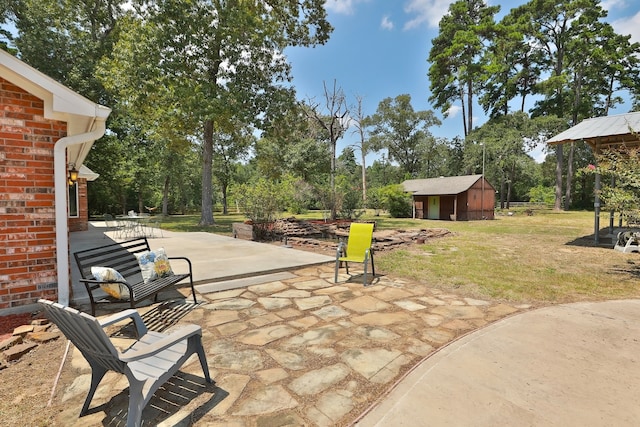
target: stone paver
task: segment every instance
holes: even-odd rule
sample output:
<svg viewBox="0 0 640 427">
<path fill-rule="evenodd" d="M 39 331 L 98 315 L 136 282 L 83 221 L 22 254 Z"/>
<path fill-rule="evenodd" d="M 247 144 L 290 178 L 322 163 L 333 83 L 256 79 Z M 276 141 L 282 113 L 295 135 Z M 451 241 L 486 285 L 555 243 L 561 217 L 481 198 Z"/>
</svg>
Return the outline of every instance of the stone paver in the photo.
<svg viewBox="0 0 640 427">
<path fill-rule="evenodd" d="M 294 271 L 287 277 L 280 276 L 271 282 L 254 284 L 241 288 L 201 294 L 202 303 L 179 322 L 200 324 L 203 328 L 203 342 L 214 385 L 205 385 L 197 358 L 193 358 L 182 368 L 183 382 L 194 386 L 169 388 L 158 392 L 163 397 L 154 397 L 144 413 L 145 424 L 241 427 L 254 426 L 347 426 L 422 359 L 458 337 L 498 319 L 529 308 L 464 297 L 384 276 L 377 276 L 375 285 L 364 287 L 358 277 L 340 276 L 339 283 L 333 284 L 333 266 L 328 264 Z M 98 390 L 92 407 L 103 404 L 96 412 L 77 420 L 90 380 L 90 369 L 78 351 L 73 351 L 67 369 L 73 370 L 75 380 L 62 385 L 60 425 L 119 425 L 126 414 L 126 377 L 113 373 L 108 373 Z M 118 345 L 127 346 L 127 339 L 117 338 Z"/>
<path fill-rule="evenodd" d="M 297 394 L 302 396 L 309 395 L 314 395 L 323 391 L 346 378 L 350 371 L 348 367 L 345 364 L 340 363 L 310 371 L 295 379 L 288 387 Z"/>
</svg>

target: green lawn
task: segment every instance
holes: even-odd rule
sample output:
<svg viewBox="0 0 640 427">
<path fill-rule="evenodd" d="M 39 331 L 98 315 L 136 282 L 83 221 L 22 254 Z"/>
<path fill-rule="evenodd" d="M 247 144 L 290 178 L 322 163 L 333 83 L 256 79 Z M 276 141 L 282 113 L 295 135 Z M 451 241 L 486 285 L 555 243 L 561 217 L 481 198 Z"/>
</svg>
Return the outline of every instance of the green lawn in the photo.
<svg viewBox="0 0 640 427">
<path fill-rule="evenodd" d="M 376 253 L 377 272 L 413 280 L 429 286 L 464 294 L 472 297 L 499 299 L 515 303 L 545 304 L 550 303 L 639 297 L 640 254 L 624 254 L 611 249 L 593 246 L 593 238 L 582 238 L 593 234 L 593 212 L 556 212 L 549 210 L 537 210 L 531 217 L 516 211 L 512 217 L 497 211 L 496 220 L 463 222 L 399 219 L 369 215 L 362 219 L 376 220 L 378 229 L 446 228 L 452 232 L 452 236 L 428 241 L 423 245 L 410 245 L 405 248 Z M 216 224 L 210 227 L 198 227 L 199 215 L 173 216 L 163 221 L 163 228 L 178 231 L 207 231 L 231 236 L 231 223 L 245 220 L 243 214 L 223 215 L 214 213 Z M 322 213 L 312 212 L 295 217 L 319 219 L 323 217 Z M 607 218 L 603 216 L 600 223 L 607 223 Z"/>
</svg>

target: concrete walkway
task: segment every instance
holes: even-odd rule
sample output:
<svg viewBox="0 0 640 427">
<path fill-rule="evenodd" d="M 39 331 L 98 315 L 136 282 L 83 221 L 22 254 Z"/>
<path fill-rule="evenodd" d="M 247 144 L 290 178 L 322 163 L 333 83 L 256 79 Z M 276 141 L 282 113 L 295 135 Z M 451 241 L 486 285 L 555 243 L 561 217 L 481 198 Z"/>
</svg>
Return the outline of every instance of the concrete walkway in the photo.
<svg viewBox="0 0 640 427">
<path fill-rule="evenodd" d="M 332 257 L 311 258 L 287 269 L 275 266 L 284 251 L 293 260 L 303 251 L 231 239 L 204 233 L 189 233 L 153 240 L 152 248 L 164 246 L 170 254 L 192 256 L 195 271 L 200 271 L 198 291 L 201 304 L 195 306 L 181 299 L 190 292 L 185 288 L 160 294 L 163 303 L 138 307 L 151 328 L 159 330 L 175 324 L 196 323 L 203 327 L 203 341 L 215 386 L 205 385 L 196 359 L 154 397 L 142 416 L 149 425 L 256 426 L 455 426 L 536 425 L 635 426 L 640 418 L 640 408 L 636 403 L 640 390 L 640 301 L 571 304 L 533 310 L 528 306 L 473 299 L 387 276 L 378 276 L 373 286 L 363 287 L 359 276 L 340 275 L 339 284 L 333 284 Z M 92 407 L 98 407 L 88 416 L 77 418 L 90 380 L 90 371 L 79 352 L 73 352 L 54 405 L 60 405 L 59 425 L 120 425 L 126 416 L 126 379 L 110 372 L 100 385 Z M 113 330 L 116 342 L 124 348 L 132 338 Z M 226 266 L 233 274 L 221 276 Z"/>
<path fill-rule="evenodd" d="M 640 419 L 640 309 L 640 300 L 581 303 L 549 307 L 506 318 L 460 339 L 441 349 L 419 365 L 408 375 L 377 405 L 357 423 L 358 427 L 387 426 L 637 426 Z"/>
</svg>

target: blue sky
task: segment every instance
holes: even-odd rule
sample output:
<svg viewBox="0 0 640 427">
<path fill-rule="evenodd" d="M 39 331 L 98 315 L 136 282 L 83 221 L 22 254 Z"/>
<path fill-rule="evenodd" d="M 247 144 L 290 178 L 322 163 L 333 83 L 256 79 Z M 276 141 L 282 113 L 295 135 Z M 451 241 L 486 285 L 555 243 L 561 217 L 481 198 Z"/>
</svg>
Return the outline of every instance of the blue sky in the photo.
<svg viewBox="0 0 640 427">
<path fill-rule="evenodd" d="M 442 121 L 442 126 L 430 128 L 433 136 L 451 138 L 463 134 L 462 121 L 458 105 L 454 105 L 447 119 L 429 103 L 428 57 L 432 39 L 438 35 L 438 23 L 449 7 L 451 0 L 327 0 L 326 5 L 334 30 L 327 44 L 314 48 L 291 48 L 285 52 L 293 67 L 294 82 L 300 99 L 314 98 L 318 101 L 323 101 L 323 81 L 332 86 L 334 79 L 343 90 L 350 104 L 354 104 L 356 95 L 363 97 L 363 108 L 366 115 L 373 114 L 381 100 L 403 94 L 411 95 L 413 108 L 417 110 L 432 109 Z M 601 2 L 602 7 L 609 12 L 607 20 L 619 34 L 632 34 L 632 41 L 640 42 L 640 3 L 636 0 L 606 0 Z M 489 5 L 501 5 L 501 14 L 507 13 L 510 9 L 527 2 L 522 0 L 500 1 L 491 0 Z M 486 120 L 480 107 L 474 107 L 474 126 L 482 125 Z M 357 140 L 350 130 L 339 144 L 339 152 L 347 145 Z M 628 112 L 629 106 L 621 106 L 613 114 Z M 543 158 L 540 149 L 531 154 L 539 161 Z M 379 156 L 370 154 L 367 158 L 368 165 Z"/>
</svg>

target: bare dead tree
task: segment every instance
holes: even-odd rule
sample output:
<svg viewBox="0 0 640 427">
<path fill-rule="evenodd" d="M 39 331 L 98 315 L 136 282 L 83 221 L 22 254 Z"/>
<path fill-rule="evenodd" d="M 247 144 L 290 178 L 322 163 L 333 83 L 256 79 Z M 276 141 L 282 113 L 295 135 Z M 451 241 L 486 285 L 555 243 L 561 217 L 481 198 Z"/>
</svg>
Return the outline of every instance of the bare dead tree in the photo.
<svg viewBox="0 0 640 427">
<path fill-rule="evenodd" d="M 363 206 L 366 207 L 367 197 L 366 170 L 366 156 L 370 150 L 370 146 L 367 137 L 367 130 L 366 132 L 367 123 L 365 115 L 363 111 L 363 97 L 359 95 L 355 95 L 356 100 L 355 113 L 352 117 L 352 123 L 355 128 L 353 132 L 359 136 L 359 142 L 352 144 L 361 152 L 362 172 L 362 196 Z"/>
<path fill-rule="evenodd" d="M 324 92 L 324 104 L 322 107 L 312 99 L 308 99 L 309 109 L 307 114 L 326 132 L 326 136 L 331 148 L 331 166 L 330 177 L 331 199 L 330 203 L 331 219 L 335 220 L 337 216 L 336 201 L 336 188 L 335 184 L 336 166 L 336 152 L 337 142 L 344 134 L 348 127 L 347 119 L 349 112 L 343 90 L 338 87 L 336 80 L 334 80 L 332 89 L 328 88 L 326 82 L 323 82 Z"/>
</svg>

